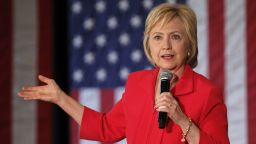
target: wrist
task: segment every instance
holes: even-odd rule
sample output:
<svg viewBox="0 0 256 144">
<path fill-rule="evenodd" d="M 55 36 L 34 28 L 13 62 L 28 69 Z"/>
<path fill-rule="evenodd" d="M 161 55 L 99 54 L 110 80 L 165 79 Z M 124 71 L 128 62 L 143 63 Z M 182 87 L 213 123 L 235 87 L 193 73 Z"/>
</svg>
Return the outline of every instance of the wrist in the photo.
<svg viewBox="0 0 256 144">
<path fill-rule="evenodd" d="M 184 142 L 182 143 L 186 142 L 187 138 L 187 136 L 189 133 L 191 129 L 192 123 L 193 125 L 191 118 L 188 118 L 187 124 L 185 129 L 182 129 L 182 137 L 181 142 Z"/>
<path fill-rule="evenodd" d="M 57 96 L 55 103 L 56 104 L 61 107 L 65 104 L 66 94 L 62 91 L 58 94 L 58 98 Z"/>
</svg>

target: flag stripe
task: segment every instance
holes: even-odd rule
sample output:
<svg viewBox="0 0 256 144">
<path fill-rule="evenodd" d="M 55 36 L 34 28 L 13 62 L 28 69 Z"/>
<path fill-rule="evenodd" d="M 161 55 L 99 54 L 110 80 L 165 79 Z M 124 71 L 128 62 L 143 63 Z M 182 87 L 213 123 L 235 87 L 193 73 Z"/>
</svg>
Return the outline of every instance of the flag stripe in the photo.
<svg viewBox="0 0 256 144">
<path fill-rule="evenodd" d="M 245 27 L 245 1 L 225 0 L 225 60 L 225 97 L 226 103 L 228 110 L 229 133 L 230 143 L 235 144 L 247 143 L 247 108 L 246 79 L 246 46 L 245 42 L 246 40 L 244 36 L 242 36 L 246 34 Z M 236 10 L 239 9 L 239 11 Z"/>
<path fill-rule="evenodd" d="M 0 72 L 0 79 L 1 97 L 0 104 L 1 108 L 0 109 L 0 113 L 1 117 L 0 122 L 1 127 L 0 134 L 1 143 L 7 144 L 11 144 L 12 143 L 11 136 L 11 131 L 12 127 L 11 120 L 12 119 L 11 114 L 12 109 L 11 106 L 11 101 L 12 93 L 11 95 L 12 85 L 12 71 L 11 67 L 12 61 L 12 29 L 12 1 L 10 0 L 3 0 L 0 5 L 0 22 L 1 20 L 0 27 L 0 66 L 2 69 Z"/>
<path fill-rule="evenodd" d="M 100 97 L 101 105 L 101 112 L 106 112 L 110 111 L 114 104 L 114 93 L 113 89 L 102 89 L 101 92 L 101 99 Z"/>
<path fill-rule="evenodd" d="M 255 113 L 256 107 L 256 74 L 256 42 L 255 38 L 256 28 L 256 14 L 255 16 L 256 10 L 256 1 L 254 0 L 247 0 L 246 9 L 246 20 L 247 24 L 246 26 L 247 36 L 246 34 L 247 42 L 246 40 L 247 46 L 247 85 L 248 101 L 247 105 L 248 109 L 248 140 L 249 138 L 248 144 L 252 144 L 256 143 L 256 139 L 255 135 L 256 131 L 256 117 Z"/>
<path fill-rule="evenodd" d="M 69 121 L 70 125 L 70 142 L 68 143 L 73 144 L 78 144 L 79 142 L 79 130 L 78 125 L 71 117 Z M 71 96 L 76 100 L 79 100 L 79 95 L 78 91 L 75 91 L 75 90 L 71 92 Z"/>
<path fill-rule="evenodd" d="M 101 93 L 100 89 L 96 88 L 83 88 L 79 89 L 78 93 L 79 93 L 78 95 L 79 101 L 81 104 L 86 106 L 92 109 L 100 112 L 101 108 Z M 80 139 L 79 144 L 100 144 L 100 142 L 95 141 L 91 141 L 82 139 Z M 71 143 L 74 144 L 78 144 L 76 143 Z M 79 136 L 74 136 L 76 137 L 80 136 L 78 135 Z"/>
<path fill-rule="evenodd" d="M 198 65 L 195 70 L 201 74 L 205 75 L 203 76 L 208 76 L 209 55 L 208 52 L 208 36 L 207 38 L 208 32 L 208 11 L 207 7 L 208 1 L 202 0 L 189 0 L 188 3 L 192 8 L 195 12 L 197 16 L 197 23 L 198 49 L 199 53 L 198 54 Z"/>
<path fill-rule="evenodd" d="M 36 142 L 36 102 L 32 101 L 25 101 L 18 97 L 16 93 L 20 90 L 22 86 L 35 85 L 36 83 L 35 77 L 37 69 L 36 68 L 37 63 L 36 58 L 37 46 L 36 17 L 36 1 L 32 0 L 27 0 L 23 1 L 17 0 L 13 0 L 13 13 L 14 11 L 13 18 L 14 23 L 13 26 L 13 45 L 13 54 L 12 58 L 14 62 L 12 66 L 13 68 L 13 79 L 12 110 L 13 108 L 12 115 L 13 119 L 12 122 L 13 126 L 12 131 L 12 136 L 13 144 L 18 144 L 22 143 L 31 144 L 35 144 Z"/>
<path fill-rule="evenodd" d="M 38 8 L 38 29 L 39 33 L 38 38 L 38 73 L 41 74 L 51 77 L 52 75 L 52 1 L 50 0 L 38 0 L 37 6 Z M 38 123 L 37 128 L 37 144 L 51 144 L 52 142 L 52 106 L 50 103 L 42 102 L 38 102 L 37 109 L 38 113 L 37 122 Z"/>
<path fill-rule="evenodd" d="M 209 77 L 213 82 L 219 86 L 219 87 L 224 89 L 224 82 L 225 84 L 224 77 L 224 39 L 225 41 L 224 34 L 224 1 L 220 0 L 217 2 L 214 0 L 209 0 L 208 2 L 208 6 L 209 16 L 208 14 L 209 21 L 208 25 L 209 31 L 209 35 L 208 39 L 209 43 Z"/>
</svg>

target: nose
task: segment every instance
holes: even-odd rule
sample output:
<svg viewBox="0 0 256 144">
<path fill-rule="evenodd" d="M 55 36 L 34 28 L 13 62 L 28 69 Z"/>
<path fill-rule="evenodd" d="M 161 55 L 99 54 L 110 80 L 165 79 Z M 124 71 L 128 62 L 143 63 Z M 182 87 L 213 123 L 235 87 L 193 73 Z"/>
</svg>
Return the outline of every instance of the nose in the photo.
<svg viewBox="0 0 256 144">
<path fill-rule="evenodd" d="M 171 40 L 167 37 L 163 39 L 165 40 L 161 41 L 164 42 L 162 44 L 162 48 L 165 49 L 171 49 L 172 45 L 171 44 Z"/>
</svg>

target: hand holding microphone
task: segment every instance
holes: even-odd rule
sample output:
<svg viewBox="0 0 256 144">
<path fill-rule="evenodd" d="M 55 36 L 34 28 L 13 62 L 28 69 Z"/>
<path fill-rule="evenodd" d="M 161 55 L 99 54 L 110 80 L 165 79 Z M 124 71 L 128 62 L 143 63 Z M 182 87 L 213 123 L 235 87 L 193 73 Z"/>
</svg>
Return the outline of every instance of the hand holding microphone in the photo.
<svg viewBox="0 0 256 144">
<path fill-rule="evenodd" d="M 182 111 L 178 102 L 172 94 L 171 92 L 170 94 L 170 88 L 172 85 L 172 79 L 174 79 L 174 74 L 171 73 L 167 70 L 161 70 L 159 79 L 160 81 L 160 95 L 156 95 L 155 100 L 155 108 L 157 109 L 158 113 L 158 126 L 160 129 L 164 129 L 165 128 L 167 123 L 168 117 L 174 122 L 177 124 L 178 124 L 182 121 L 187 119 L 186 115 Z"/>
<path fill-rule="evenodd" d="M 171 81 L 173 74 L 166 70 L 162 70 L 160 74 L 160 93 L 167 92 L 169 92 L 170 88 L 170 79 Z M 159 128 L 161 129 L 165 128 L 165 125 L 167 121 L 167 112 L 161 111 L 158 114 L 158 120 Z"/>
</svg>

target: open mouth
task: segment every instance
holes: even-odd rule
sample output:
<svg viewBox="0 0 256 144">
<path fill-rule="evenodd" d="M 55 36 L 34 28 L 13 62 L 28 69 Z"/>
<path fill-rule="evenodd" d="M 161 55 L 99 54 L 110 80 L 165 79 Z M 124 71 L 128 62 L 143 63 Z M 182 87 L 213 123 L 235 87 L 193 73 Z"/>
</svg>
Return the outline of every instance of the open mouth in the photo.
<svg viewBox="0 0 256 144">
<path fill-rule="evenodd" d="M 161 55 L 161 58 L 168 59 L 170 59 L 174 57 L 174 55 L 172 54 L 165 54 Z"/>
</svg>

